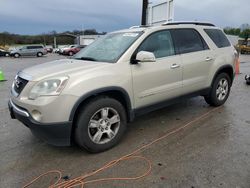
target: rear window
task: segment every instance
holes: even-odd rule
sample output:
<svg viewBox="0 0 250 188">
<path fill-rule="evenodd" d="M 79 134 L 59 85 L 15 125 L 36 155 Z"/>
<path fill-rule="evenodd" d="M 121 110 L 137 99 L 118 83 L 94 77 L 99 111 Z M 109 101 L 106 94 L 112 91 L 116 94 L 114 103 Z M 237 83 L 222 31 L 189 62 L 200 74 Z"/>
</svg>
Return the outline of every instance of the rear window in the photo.
<svg viewBox="0 0 250 188">
<path fill-rule="evenodd" d="M 222 48 L 231 46 L 230 42 L 229 41 L 225 35 L 221 30 L 217 29 L 204 29 L 204 30 L 216 45 L 218 48 Z"/>
<path fill-rule="evenodd" d="M 192 29 L 174 29 L 170 31 L 173 37 L 176 49 L 176 50 L 179 54 L 183 54 L 188 53 L 201 51 L 209 49 L 206 43 L 199 33 L 196 30 Z"/>
</svg>

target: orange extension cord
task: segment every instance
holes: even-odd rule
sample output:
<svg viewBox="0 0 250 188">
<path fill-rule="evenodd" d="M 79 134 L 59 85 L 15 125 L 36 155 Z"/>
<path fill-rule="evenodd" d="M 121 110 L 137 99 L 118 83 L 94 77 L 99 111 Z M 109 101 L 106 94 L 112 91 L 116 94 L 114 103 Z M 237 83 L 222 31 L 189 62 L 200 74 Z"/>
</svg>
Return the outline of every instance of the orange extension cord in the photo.
<svg viewBox="0 0 250 188">
<path fill-rule="evenodd" d="M 149 175 L 152 169 L 152 162 L 148 159 L 146 157 L 135 155 L 145 150 L 154 144 L 172 135 L 177 133 L 182 130 L 203 119 L 204 119 L 210 114 L 215 111 L 216 111 L 222 107 L 218 107 L 213 109 L 202 115 L 198 117 L 186 124 L 168 133 L 164 134 L 164 135 L 141 147 L 137 149 L 131 153 L 123 156 L 115 160 L 113 160 L 108 163 L 102 167 L 95 171 L 78 177 L 71 180 L 65 181 L 62 180 L 62 172 L 57 170 L 49 171 L 37 177 L 23 187 L 24 188 L 26 188 L 33 184 L 41 178 L 48 175 L 49 174 L 58 174 L 58 178 L 56 182 L 51 184 L 48 188 L 72 188 L 77 186 L 81 186 L 81 188 L 82 188 L 87 184 L 96 183 L 105 181 L 130 180 L 137 180 Z M 105 178 L 90 180 L 86 180 L 86 179 L 114 166 L 123 161 L 129 160 L 133 160 L 131 159 L 139 159 L 143 161 L 147 164 L 148 167 L 146 171 L 141 175 L 139 175 L 135 177 L 121 177 Z"/>
</svg>

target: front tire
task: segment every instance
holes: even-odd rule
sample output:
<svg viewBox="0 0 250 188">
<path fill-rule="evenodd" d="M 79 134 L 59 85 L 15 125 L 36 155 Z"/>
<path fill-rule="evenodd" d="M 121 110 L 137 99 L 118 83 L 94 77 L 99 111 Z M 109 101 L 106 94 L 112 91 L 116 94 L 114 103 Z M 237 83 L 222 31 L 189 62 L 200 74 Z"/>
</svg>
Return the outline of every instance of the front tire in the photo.
<svg viewBox="0 0 250 188">
<path fill-rule="evenodd" d="M 212 106 L 216 106 L 215 107 L 223 105 L 225 103 L 229 96 L 231 87 L 231 82 L 232 82 L 228 74 L 224 73 L 220 73 L 215 79 L 212 85 L 212 87 L 208 95 L 206 96 L 204 96 L 206 102 Z"/>
<path fill-rule="evenodd" d="M 247 86 L 248 85 L 250 85 L 250 75 L 246 75 L 245 78 Z"/>
<path fill-rule="evenodd" d="M 76 122 L 75 135 L 75 140 L 78 145 L 83 148 L 92 153 L 102 152 L 109 149 L 113 147 L 120 141 L 126 130 L 126 126 L 127 122 L 126 114 L 123 106 L 120 102 L 112 98 L 104 97 L 98 97 L 93 99 L 84 106 L 80 111 Z"/>
<path fill-rule="evenodd" d="M 16 53 L 14 55 L 15 58 L 19 58 L 20 56 L 20 54 Z"/>
</svg>

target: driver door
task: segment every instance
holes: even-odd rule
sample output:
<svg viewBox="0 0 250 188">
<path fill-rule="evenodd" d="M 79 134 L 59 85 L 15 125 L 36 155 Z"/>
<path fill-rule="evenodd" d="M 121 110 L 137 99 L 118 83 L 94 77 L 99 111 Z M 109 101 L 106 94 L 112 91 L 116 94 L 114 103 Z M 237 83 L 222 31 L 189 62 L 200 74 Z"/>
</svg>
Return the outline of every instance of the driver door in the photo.
<svg viewBox="0 0 250 188">
<path fill-rule="evenodd" d="M 154 53 L 156 60 L 155 62 L 139 62 L 138 64 L 132 65 L 132 72 L 133 82 L 134 98 L 135 108 L 139 108 L 147 106 L 158 103 L 162 101 L 174 98 L 180 96 L 182 88 L 182 64 L 181 59 L 179 55 L 175 55 L 175 51 L 173 43 L 170 32 L 166 30 L 162 31 L 159 31 L 152 34 L 144 40 L 136 52 L 144 51 Z"/>
</svg>

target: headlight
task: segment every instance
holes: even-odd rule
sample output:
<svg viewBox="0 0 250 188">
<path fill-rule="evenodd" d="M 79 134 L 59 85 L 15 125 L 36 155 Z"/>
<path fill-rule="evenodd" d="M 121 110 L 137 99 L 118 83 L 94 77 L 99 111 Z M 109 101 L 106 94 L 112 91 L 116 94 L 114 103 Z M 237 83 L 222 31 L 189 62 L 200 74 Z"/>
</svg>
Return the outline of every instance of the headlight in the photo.
<svg viewBox="0 0 250 188">
<path fill-rule="evenodd" d="M 69 78 L 67 77 L 61 77 L 57 78 L 52 78 L 44 80 L 41 81 L 36 84 L 31 90 L 29 95 L 29 99 L 33 99 L 33 100 L 39 97 L 40 96 L 55 96 L 60 94 L 63 89 L 66 85 Z"/>
</svg>

